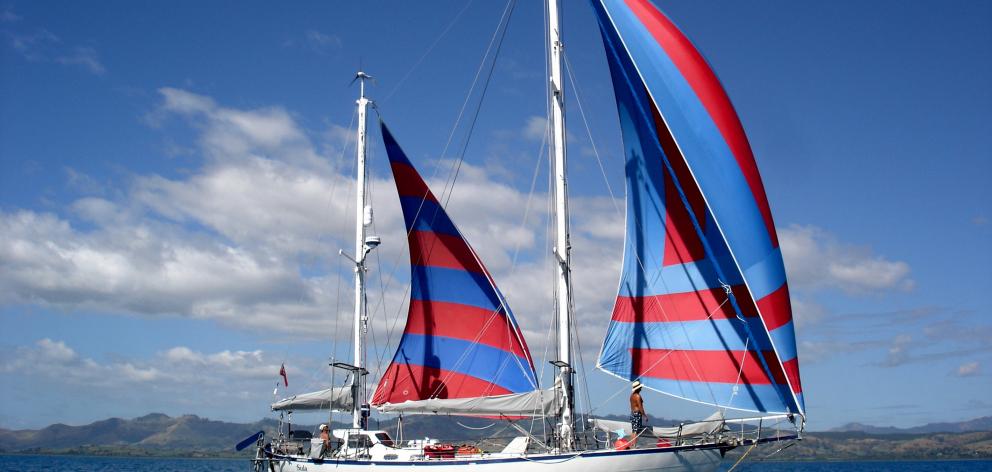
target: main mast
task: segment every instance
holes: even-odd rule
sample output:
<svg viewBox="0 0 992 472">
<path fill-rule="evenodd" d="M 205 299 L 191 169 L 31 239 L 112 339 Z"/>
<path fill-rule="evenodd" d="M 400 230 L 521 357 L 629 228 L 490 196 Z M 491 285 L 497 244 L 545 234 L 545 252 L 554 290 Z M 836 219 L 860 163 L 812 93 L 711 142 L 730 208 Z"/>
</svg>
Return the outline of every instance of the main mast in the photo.
<svg viewBox="0 0 992 472">
<path fill-rule="evenodd" d="M 357 101 L 358 111 L 357 146 L 356 208 L 355 259 L 355 294 L 353 356 L 352 375 L 353 427 L 365 429 L 365 415 L 363 411 L 365 400 L 365 376 L 367 372 L 364 367 L 365 359 L 365 338 L 368 320 L 366 306 L 365 277 L 366 269 L 365 264 L 366 254 L 379 243 L 377 237 L 366 241 L 366 225 L 371 223 L 371 208 L 367 206 L 366 197 L 366 112 L 369 101 L 365 96 L 365 81 L 371 77 L 360 70 L 356 75 L 356 80 L 360 80 L 360 96 Z"/>
<path fill-rule="evenodd" d="M 554 181 L 555 223 L 555 242 L 554 253 L 558 262 L 557 267 L 556 300 L 558 336 L 557 360 L 555 364 L 559 369 L 559 377 L 556 383 L 562 403 L 559 434 L 561 441 L 560 447 L 565 450 L 574 449 L 574 423 L 573 414 L 574 404 L 572 380 L 573 372 L 571 350 L 571 319 L 572 303 L 570 277 L 570 244 L 569 240 L 566 171 L 566 159 L 564 117 L 564 102 L 561 59 L 563 45 L 559 23 L 559 0 L 547 0 L 550 82 L 549 87 L 551 119 L 551 154 L 553 162 Z"/>
</svg>

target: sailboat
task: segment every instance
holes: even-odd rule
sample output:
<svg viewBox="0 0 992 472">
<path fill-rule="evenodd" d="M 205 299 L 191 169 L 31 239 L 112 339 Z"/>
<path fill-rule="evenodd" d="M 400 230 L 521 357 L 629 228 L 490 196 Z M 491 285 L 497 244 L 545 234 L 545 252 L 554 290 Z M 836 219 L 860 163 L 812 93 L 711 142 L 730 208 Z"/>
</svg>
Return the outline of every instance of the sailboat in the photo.
<svg viewBox="0 0 992 472">
<path fill-rule="evenodd" d="M 331 444 L 281 434 L 273 439 L 258 435 L 254 470 L 284 471 L 356 470 L 383 466 L 396 471 L 428 466 L 480 470 L 581 470 L 586 471 L 715 470 L 729 450 L 801 439 L 806 417 L 787 282 L 772 217 L 755 161 L 739 118 L 715 74 L 685 35 L 648 0 L 593 0 L 613 84 L 624 149 L 626 177 L 626 236 L 619 290 L 596 367 L 625 382 L 638 381 L 647 389 L 716 408 L 716 413 L 701 421 L 634 431 L 629 423 L 593 418 L 577 421 L 574 381 L 572 296 L 559 0 L 547 0 L 550 149 L 553 171 L 556 344 L 554 387 L 542 390 L 528 346 L 507 302 L 488 270 L 384 123 L 380 127 L 407 228 L 411 283 L 407 323 L 392 359 L 371 395 L 366 390 L 365 332 L 368 321 L 365 290 L 365 259 L 381 242 L 366 233 L 370 213 L 365 192 L 367 75 L 360 72 L 361 89 L 358 104 L 356 250 L 350 258 L 355 270 L 354 355 L 352 363 L 333 363 L 348 372 L 351 384 L 287 398 L 271 405 L 274 411 L 338 410 L 352 412 L 352 426 L 333 430 Z M 483 417 L 507 422 L 520 433 L 498 450 L 461 449 L 426 438 L 402 443 L 385 431 L 369 429 L 368 419 L 372 407 L 384 414 L 433 414 Z M 552 430 L 538 435 L 516 423 L 527 418 L 550 422 Z M 751 412 L 732 418 L 727 412 Z"/>
</svg>

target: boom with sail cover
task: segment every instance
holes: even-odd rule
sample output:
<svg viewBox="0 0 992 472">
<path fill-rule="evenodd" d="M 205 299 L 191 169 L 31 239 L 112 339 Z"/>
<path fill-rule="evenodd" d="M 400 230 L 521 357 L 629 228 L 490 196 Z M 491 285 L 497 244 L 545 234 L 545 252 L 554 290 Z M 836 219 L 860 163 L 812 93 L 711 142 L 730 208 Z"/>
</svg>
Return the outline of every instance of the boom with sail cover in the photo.
<svg viewBox="0 0 992 472">
<path fill-rule="evenodd" d="M 353 407 L 353 401 L 350 387 L 334 387 L 326 389 L 297 395 L 283 399 L 271 404 L 272 411 L 306 411 L 323 410 L 350 411 Z"/>
<path fill-rule="evenodd" d="M 626 156 L 627 220 L 624 267 L 610 326 L 598 363 L 601 369 L 626 379 L 639 379 L 649 388 L 681 398 L 742 410 L 803 414 L 804 410 L 791 308 L 782 257 L 763 186 L 744 130 L 721 84 L 705 60 L 678 28 L 647 0 L 604 0 L 594 2 L 613 80 Z"/>
<path fill-rule="evenodd" d="M 383 411 L 403 411 L 398 405 L 409 402 L 411 411 L 437 411 L 450 405 L 453 414 L 466 414 L 474 404 L 487 411 L 482 402 L 469 403 L 437 401 L 531 393 L 537 390 L 537 379 L 529 351 L 511 311 L 485 268 L 398 144 L 386 126 L 382 124 L 382 134 L 399 195 L 407 229 L 411 268 L 410 304 L 406 326 L 394 357 L 385 372 L 371 401 Z M 535 401 L 531 395 L 518 401 L 502 398 L 503 404 L 531 410 L 540 409 L 541 401 Z M 522 414 L 518 411 L 503 411 L 507 414 Z"/>
</svg>

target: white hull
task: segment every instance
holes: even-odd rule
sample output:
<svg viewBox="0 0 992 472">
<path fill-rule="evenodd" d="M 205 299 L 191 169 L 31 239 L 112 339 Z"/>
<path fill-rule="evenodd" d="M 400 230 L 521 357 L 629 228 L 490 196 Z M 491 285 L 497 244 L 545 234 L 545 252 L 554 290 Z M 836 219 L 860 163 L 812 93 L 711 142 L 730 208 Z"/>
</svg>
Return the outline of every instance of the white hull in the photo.
<svg viewBox="0 0 992 472">
<path fill-rule="evenodd" d="M 404 461 L 339 460 L 331 459 L 319 460 L 274 456 L 269 460 L 263 460 L 257 463 L 262 471 L 280 472 L 363 471 L 378 469 L 400 472 L 411 471 L 423 472 L 425 468 L 437 470 L 507 471 L 520 472 L 539 471 L 543 472 L 576 471 L 586 472 L 691 471 L 707 472 L 716 470 L 723 458 L 718 448 L 674 448 L 670 449 L 639 449 L 624 451 L 607 450 L 568 454 L 536 454 L 512 456 L 494 455 L 462 459 Z"/>
</svg>

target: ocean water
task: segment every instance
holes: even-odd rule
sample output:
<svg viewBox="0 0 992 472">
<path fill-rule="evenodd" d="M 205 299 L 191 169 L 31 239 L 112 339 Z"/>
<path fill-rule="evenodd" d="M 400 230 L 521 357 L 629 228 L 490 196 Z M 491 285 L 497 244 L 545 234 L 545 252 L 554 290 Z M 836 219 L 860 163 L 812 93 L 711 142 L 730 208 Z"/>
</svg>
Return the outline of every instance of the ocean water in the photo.
<svg viewBox="0 0 992 472">
<path fill-rule="evenodd" d="M 925 472 L 934 471 L 943 472 L 992 471 L 992 461 L 972 461 L 861 461 L 815 462 L 743 462 L 733 472 L 823 472 L 830 471 L 853 472 Z M 733 466 L 732 461 L 724 464 L 720 470 L 725 471 Z"/>
<path fill-rule="evenodd" d="M 38 456 L 0 455 L 0 471 L 34 472 L 49 471 L 108 472 L 130 472 L 145 471 L 168 472 L 197 472 L 201 471 L 232 472 L 246 472 L 250 470 L 249 459 L 193 459 L 159 458 L 104 457 L 82 456 Z"/>
<path fill-rule="evenodd" d="M 125 472 L 148 471 L 175 472 L 247 472 L 250 466 L 247 459 L 194 459 L 148 458 L 93 457 L 85 456 L 0 456 L 0 471 L 36 472 L 53 470 L 87 472 Z M 822 472 L 829 471 L 852 472 L 925 472 L 934 471 L 943 472 L 992 471 L 992 461 L 868 461 L 864 462 L 745 462 L 736 468 L 734 472 Z M 721 470 L 726 471 L 733 463 L 725 463 Z"/>
</svg>

